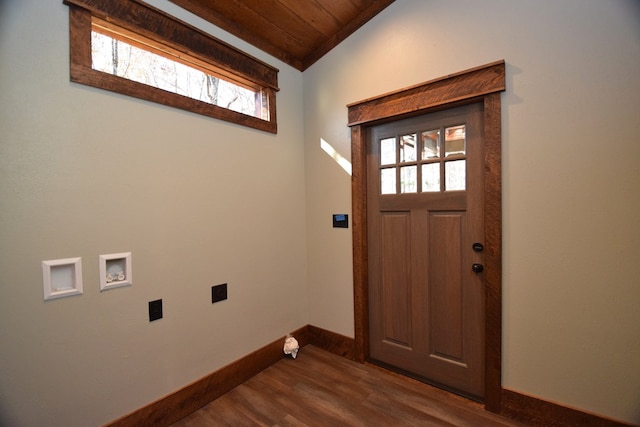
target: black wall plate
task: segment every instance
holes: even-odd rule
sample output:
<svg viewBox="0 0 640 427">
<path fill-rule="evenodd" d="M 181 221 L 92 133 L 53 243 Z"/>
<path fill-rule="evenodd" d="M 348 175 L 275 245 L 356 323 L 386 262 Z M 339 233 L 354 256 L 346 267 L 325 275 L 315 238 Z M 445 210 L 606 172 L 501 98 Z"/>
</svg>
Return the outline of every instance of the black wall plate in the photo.
<svg viewBox="0 0 640 427">
<path fill-rule="evenodd" d="M 212 286 L 212 303 L 222 301 L 227 299 L 227 285 L 225 282 L 224 284 L 216 285 L 217 286 Z"/>
<path fill-rule="evenodd" d="M 349 226 L 348 214 L 333 214 L 333 227 L 336 228 L 348 228 Z"/>
<path fill-rule="evenodd" d="M 148 303 L 149 307 L 149 321 L 151 322 L 162 318 L 163 316 L 163 312 L 162 299 L 152 301 Z"/>
</svg>

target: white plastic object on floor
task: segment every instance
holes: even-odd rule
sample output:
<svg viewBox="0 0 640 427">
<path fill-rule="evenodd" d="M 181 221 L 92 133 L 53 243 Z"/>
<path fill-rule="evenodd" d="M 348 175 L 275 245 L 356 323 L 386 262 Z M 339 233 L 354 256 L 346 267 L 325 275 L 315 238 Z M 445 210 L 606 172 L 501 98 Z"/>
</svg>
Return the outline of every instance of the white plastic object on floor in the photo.
<svg viewBox="0 0 640 427">
<path fill-rule="evenodd" d="M 285 354 L 289 354 L 295 359 L 297 355 L 299 349 L 299 345 L 297 341 L 293 336 L 289 335 L 288 334 L 285 340 L 285 341 L 283 350 Z"/>
</svg>

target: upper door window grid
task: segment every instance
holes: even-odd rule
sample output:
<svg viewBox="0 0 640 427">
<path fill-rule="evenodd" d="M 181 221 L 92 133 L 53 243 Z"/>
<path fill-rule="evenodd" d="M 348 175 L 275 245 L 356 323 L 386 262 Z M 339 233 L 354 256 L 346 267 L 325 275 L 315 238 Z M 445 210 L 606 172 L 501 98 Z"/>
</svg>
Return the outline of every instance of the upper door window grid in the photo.
<svg viewBox="0 0 640 427">
<path fill-rule="evenodd" d="M 463 124 L 384 138 L 380 140 L 380 181 L 381 194 L 418 193 L 453 191 L 466 190 L 466 126 Z"/>
</svg>

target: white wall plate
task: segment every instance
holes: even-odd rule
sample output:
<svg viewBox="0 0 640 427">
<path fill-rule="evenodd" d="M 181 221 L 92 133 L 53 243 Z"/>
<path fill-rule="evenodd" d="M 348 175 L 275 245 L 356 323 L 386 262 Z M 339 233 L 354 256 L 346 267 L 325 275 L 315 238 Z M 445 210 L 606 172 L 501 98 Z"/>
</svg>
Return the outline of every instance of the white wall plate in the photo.
<svg viewBox="0 0 640 427">
<path fill-rule="evenodd" d="M 132 269 L 131 252 L 101 255 L 99 257 L 100 290 L 102 291 L 114 288 L 132 285 Z"/>
<path fill-rule="evenodd" d="M 44 297 L 47 300 L 75 295 L 81 295 L 83 292 L 81 257 L 65 259 L 42 261 Z"/>
</svg>

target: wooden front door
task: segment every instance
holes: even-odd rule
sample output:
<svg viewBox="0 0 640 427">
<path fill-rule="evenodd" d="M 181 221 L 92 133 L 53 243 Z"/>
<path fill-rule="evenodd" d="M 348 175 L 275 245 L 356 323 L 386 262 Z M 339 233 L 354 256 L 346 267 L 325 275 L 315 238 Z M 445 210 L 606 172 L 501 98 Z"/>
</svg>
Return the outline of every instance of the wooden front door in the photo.
<svg viewBox="0 0 640 427">
<path fill-rule="evenodd" d="M 371 359 L 393 367 L 425 380 L 479 400 L 484 398 L 484 303 L 483 268 L 484 232 L 483 191 L 483 104 L 476 103 L 370 127 L 367 136 L 367 225 L 369 296 L 369 354 Z"/>
</svg>

